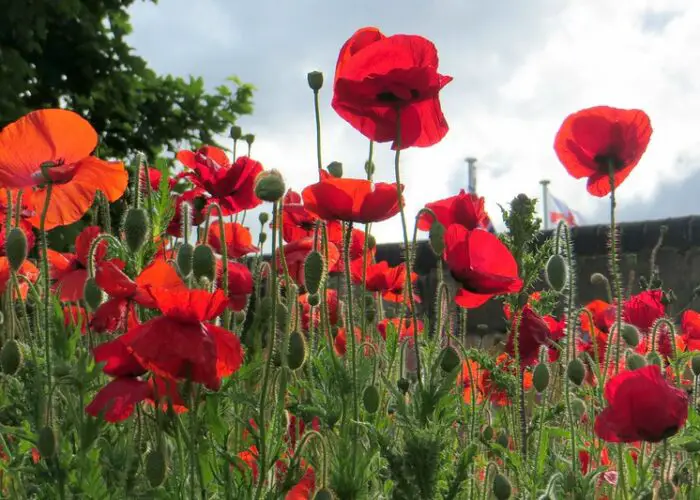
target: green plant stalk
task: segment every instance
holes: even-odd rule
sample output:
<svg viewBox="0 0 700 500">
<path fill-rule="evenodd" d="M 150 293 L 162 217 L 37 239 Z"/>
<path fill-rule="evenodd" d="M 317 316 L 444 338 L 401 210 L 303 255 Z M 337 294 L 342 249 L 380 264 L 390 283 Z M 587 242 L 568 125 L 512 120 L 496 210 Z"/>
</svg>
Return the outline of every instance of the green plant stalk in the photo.
<svg viewBox="0 0 700 500">
<path fill-rule="evenodd" d="M 571 383 L 567 375 L 565 378 L 565 400 L 570 428 L 570 435 L 572 470 L 573 472 L 577 471 L 576 432 L 575 420 L 571 403 Z M 567 226 L 564 225 L 566 242 L 565 247 L 569 278 L 569 285 L 567 291 L 567 310 L 569 313 L 574 310 L 573 252 L 572 251 L 570 234 Z M 575 329 L 577 318 L 567 320 L 567 365 L 576 357 L 575 334 Z M 597 350 L 597 345 L 593 347 Z"/>
<path fill-rule="evenodd" d="M 319 90 L 313 90 L 314 98 L 315 127 L 316 137 L 316 144 L 317 166 L 319 174 L 319 180 L 321 180 L 322 163 L 321 142 L 321 130 L 320 117 L 319 94 Z"/>
<path fill-rule="evenodd" d="M 265 425 L 265 414 L 266 400 L 271 370 L 272 372 L 272 357 L 273 349 L 276 339 L 277 302 L 278 298 L 277 287 L 277 274 L 276 265 L 270 271 L 272 301 L 271 318 L 270 320 L 271 326 L 270 338 L 268 340 L 267 358 L 264 369 L 262 386 L 260 394 L 258 411 L 260 440 L 261 445 L 259 452 L 259 476 L 254 497 L 257 500 L 262 497 L 266 468 L 266 453 L 267 447 Z M 272 230 L 271 243 L 271 254 L 274 263 L 275 254 L 277 249 L 277 231 Z M 278 209 L 277 202 L 274 202 L 272 213 L 272 227 L 277 227 L 277 219 Z"/>
<path fill-rule="evenodd" d="M 353 417 L 355 422 L 359 422 L 359 406 L 357 384 L 356 341 L 354 331 L 353 304 L 352 283 L 352 278 L 350 260 L 350 247 L 352 239 L 352 222 L 347 222 L 344 246 L 344 256 L 347 304 L 346 340 L 350 346 L 350 355 L 352 374 L 352 383 Z M 356 425 L 353 423 L 353 475 L 355 470 L 357 458 L 357 442 Z"/>
<path fill-rule="evenodd" d="M 204 236 L 204 243 L 207 243 L 210 222 L 209 219 L 213 210 L 216 210 L 218 217 L 218 223 L 220 236 L 222 263 L 222 288 L 227 298 L 229 295 L 229 276 L 228 253 L 224 219 L 222 209 L 218 203 L 213 202 L 207 207 L 206 222 Z M 224 328 L 229 329 L 231 320 L 231 313 L 230 308 L 226 308 L 223 314 L 223 324 Z"/>
<path fill-rule="evenodd" d="M 47 382 L 46 424 L 50 422 L 52 403 L 52 374 L 51 351 L 51 332 L 50 309 L 51 296 L 50 291 L 50 284 L 48 252 L 48 236 L 45 227 L 46 220 L 52 192 L 52 183 L 48 182 L 46 190 L 46 196 L 40 219 L 40 226 L 39 230 L 41 238 L 42 261 L 41 262 L 43 278 L 44 292 L 43 300 L 44 314 L 43 320 L 44 334 L 44 341 Z"/>
<path fill-rule="evenodd" d="M 616 206 L 614 175 L 614 168 L 612 164 L 609 167 L 610 189 L 610 232 L 611 236 L 610 247 L 610 264 L 616 303 L 617 303 L 615 319 L 616 333 L 615 366 L 615 374 L 619 374 L 619 364 L 621 345 L 621 341 L 622 305 L 622 295 L 617 258 L 618 258 L 617 251 L 618 238 L 617 237 L 615 212 Z"/>
<path fill-rule="evenodd" d="M 411 259 L 412 250 L 409 241 L 406 216 L 402 193 L 402 188 L 400 176 L 401 129 L 401 107 L 397 108 L 397 120 L 395 144 L 396 150 L 394 162 L 394 166 L 397 192 L 397 201 L 401 217 L 403 238 L 406 254 L 405 262 L 406 268 L 405 276 L 406 281 L 405 286 L 409 301 L 410 307 L 410 314 L 414 329 L 413 335 L 414 339 L 414 349 L 416 360 L 416 372 L 419 389 L 423 390 L 422 372 L 420 352 L 418 337 L 418 326 L 416 312 L 416 307 L 411 277 Z"/>
</svg>

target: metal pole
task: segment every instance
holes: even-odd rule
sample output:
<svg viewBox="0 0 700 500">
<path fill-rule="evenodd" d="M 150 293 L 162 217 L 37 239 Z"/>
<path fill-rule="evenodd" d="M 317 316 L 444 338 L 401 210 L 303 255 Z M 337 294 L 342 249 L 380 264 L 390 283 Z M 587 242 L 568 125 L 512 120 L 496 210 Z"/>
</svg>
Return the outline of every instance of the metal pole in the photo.
<svg viewBox="0 0 700 500">
<path fill-rule="evenodd" d="M 468 192 L 472 194 L 476 194 L 476 165 L 477 159 L 473 157 L 468 157 L 464 160 L 468 163 Z"/>
<path fill-rule="evenodd" d="M 545 230 L 549 229 L 549 222 L 548 199 L 548 186 L 550 182 L 549 180 L 541 180 L 540 183 L 542 186 L 542 202 L 543 216 L 544 228 Z"/>
</svg>

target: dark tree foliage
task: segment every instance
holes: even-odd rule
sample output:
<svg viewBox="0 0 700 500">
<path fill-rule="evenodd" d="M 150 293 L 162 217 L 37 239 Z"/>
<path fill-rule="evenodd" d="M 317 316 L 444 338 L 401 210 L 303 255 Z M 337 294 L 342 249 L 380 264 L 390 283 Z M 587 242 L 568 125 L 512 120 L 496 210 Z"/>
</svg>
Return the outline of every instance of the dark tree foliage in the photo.
<svg viewBox="0 0 700 500">
<path fill-rule="evenodd" d="M 175 149 L 181 141 L 213 143 L 213 135 L 227 132 L 238 116 L 252 113 L 252 87 L 233 77 L 210 93 L 201 78 L 185 79 L 158 75 L 151 70 L 143 59 L 134 54 L 126 39 L 131 30 L 128 8 L 136 0 L 1 0 L 0 8 L 0 128 L 31 110 L 59 106 L 74 110 L 86 117 L 101 135 L 99 155 L 103 157 L 122 158 L 137 151 L 145 152 L 151 159 L 164 149 Z"/>
</svg>

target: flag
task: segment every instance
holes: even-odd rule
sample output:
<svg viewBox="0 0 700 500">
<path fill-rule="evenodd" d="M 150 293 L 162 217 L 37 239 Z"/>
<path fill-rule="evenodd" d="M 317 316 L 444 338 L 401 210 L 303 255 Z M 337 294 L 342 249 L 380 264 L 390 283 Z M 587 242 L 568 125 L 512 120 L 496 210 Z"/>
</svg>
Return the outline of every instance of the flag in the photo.
<svg viewBox="0 0 700 500">
<path fill-rule="evenodd" d="M 549 224 L 552 226 L 556 226 L 560 220 L 564 220 L 569 227 L 576 227 L 582 224 L 583 220 L 578 213 L 570 209 L 566 203 L 559 199 L 548 193 L 548 212 L 547 216 Z"/>
</svg>

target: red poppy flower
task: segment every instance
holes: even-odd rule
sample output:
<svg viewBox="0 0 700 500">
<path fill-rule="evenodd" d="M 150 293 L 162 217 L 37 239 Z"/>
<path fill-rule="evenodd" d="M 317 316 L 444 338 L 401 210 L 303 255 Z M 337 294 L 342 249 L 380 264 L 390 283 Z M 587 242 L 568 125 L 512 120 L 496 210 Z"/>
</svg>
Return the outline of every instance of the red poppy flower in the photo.
<svg viewBox="0 0 700 500">
<path fill-rule="evenodd" d="M 87 326 L 89 322 L 87 311 L 82 307 L 75 305 L 67 305 L 62 308 L 64 323 L 65 328 L 79 328 L 80 334 L 85 334 L 87 330 Z"/>
<path fill-rule="evenodd" d="M 302 437 L 308 424 L 311 423 L 311 429 L 320 433 L 320 419 L 315 415 L 310 422 L 306 422 L 301 418 L 298 417 L 293 414 L 289 413 L 288 418 L 287 436 L 285 436 L 285 441 L 289 442 L 291 450 L 295 450 L 298 439 Z"/>
<path fill-rule="evenodd" d="M 326 289 L 326 305 L 328 313 L 330 325 L 333 326 L 337 325 L 339 317 L 339 304 L 337 291 L 332 289 Z M 309 330 L 310 320 L 310 313 L 311 307 L 308 301 L 308 292 L 299 296 L 298 300 L 301 307 L 301 316 L 302 328 L 305 332 Z M 313 314 L 314 324 L 314 328 L 317 330 L 320 324 L 320 307 L 316 307 Z"/>
<path fill-rule="evenodd" d="M 496 383 L 490 371 L 482 368 L 476 361 L 464 359 L 461 372 L 458 378 L 458 384 L 461 386 L 463 399 L 466 404 L 472 404 L 472 397 L 474 397 L 477 405 L 486 399 L 498 407 L 507 406 L 511 404 L 511 399 L 506 389 Z M 514 375 L 512 359 L 507 354 L 503 353 L 495 360 L 499 369 Z M 532 386 L 532 372 L 523 372 L 524 382 L 524 387 L 527 392 Z"/>
<path fill-rule="evenodd" d="M 299 462 L 299 466 L 304 473 L 298 482 L 290 489 L 286 493 L 283 500 L 308 500 L 312 495 L 316 488 L 315 481 L 315 473 L 312 467 L 308 466 L 302 458 Z M 253 481 L 257 481 L 258 475 L 258 451 L 256 446 L 252 445 L 246 450 L 239 453 L 238 456 L 245 465 L 252 471 Z M 275 472 L 278 483 L 283 484 L 288 471 L 288 467 L 284 460 L 276 460 L 275 467 Z"/>
<path fill-rule="evenodd" d="M 665 315 L 665 306 L 662 301 L 663 295 L 663 291 L 658 290 L 646 290 L 638 294 L 632 296 L 624 302 L 623 306 L 622 317 L 623 321 L 635 326 L 643 333 L 648 333 L 656 320 Z"/>
<path fill-rule="evenodd" d="M 10 284 L 11 271 L 8 259 L 4 256 L 0 258 L 0 294 L 4 294 Z M 35 283 L 40 275 L 39 271 L 31 261 L 25 260 L 17 272 L 17 274 L 26 277 L 30 282 Z M 20 296 L 24 299 L 26 299 L 29 288 L 28 283 L 24 280 L 17 279 Z M 15 295 L 16 291 L 12 293 Z"/>
<path fill-rule="evenodd" d="M 636 370 L 623 372 L 613 377 L 606 383 L 604 395 L 609 405 L 595 419 L 595 433 L 602 439 L 609 442 L 631 442 L 635 441 L 658 442 L 676 434 L 685 423 L 688 415 L 688 397 L 685 392 L 668 383 L 657 365 L 649 365 Z"/>
<path fill-rule="evenodd" d="M 284 241 L 288 243 L 308 237 L 313 237 L 316 223 L 320 219 L 317 215 L 306 209 L 302 203 L 302 196 L 290 189 L 283 198 L 282 209 L 282 232 Z M 342 241 L 342 225 L 337 221 L 330 220 L 326 224 L 327 232 L 329 241 L 339 245 Z"/>
<path fill-rule="evenodd" d="M 466 308 L 477 308 L 496 295 L 519 292 L 522 287 L 522 281 L 519 277 L 516 261 L 505 245 L 494 235 L 484 230 L 477 229 L 472 231 L 467 230 L 464 226 L 453 224 L 447 228 L 445 240 L 446 245 L 444 257 L 453 277 L 462 285 L 455 298 L 456 303 L 460 306 Z"/>
<path fill-rule="evenodd" d="M 340 356 L 344 356 L 347 351 L 347 337 L 345 328 L 338 328 L 336 335 L 334 339 L 334 346 L 336 353 Z M 357 344 L 362 343 L 362 332 L 359 327 L 355 327 L 354 330 L 355 339 Z"/>
<path fill-rule="evenodd" d="M 198 226 L 204 222 L 205 216 L 205 212 L 206 200 L 201 191 L 194 189 L 173 197 L 175 212 L 168 225 L 167 234 L 176 237 L 182 237 L 182 203 L 188 202 L 192 208 L 192 226 Z"/>
<path fill-rule="evenodd" d="M 681 337 L 685 343 L 687 351 L 696 351 L 700 350 L 700 313 L 693 310 L 686 310 L 681 317 L 681 328 L 682 332 Z"/>
<path fill-rule="evenodd" d="M 98 333 L 122 330 L 128 327 L 129 306 L 132 301 L 144 307 L 155 308 L 157 304 L 150 293 L 151 288 L 184 289 L 186 286 L 173 267 L 163 260 L 155 260 L 151 265 L 144 269 L 138 277 L 132 281 L 117 265 L 109 261 L 101 263 L 97 268 L 95 279 L 100 288 L 106 292 L 111 298 L 99 306 L 95 312 L 90 323 L 91 327 Z"/>
<path fill-rule="evenodd" d="M 584 307 L 589 311 L 590 311 L 593 318 L 594 323 L 593 327 L 604 333 L 609 333 L 612 326 L 615 322 L 616 307 L 602 300 L 593 300 Z M 588 314 L 581 312 L 580 321 L 581 328 L 584 335 L 590 334 L 590 322 Z"/>
<path fill-rule="evenodd" d="M 93 349 L 93 353 L 96 363 L 106 363 L 102 368 L 104 373 L 113 377 L 136 377 L 142 375 L 148 371 L 144 367 L 127 347 L 122 336 L 112 340 L 101 344 Z"/>
<path fill-rule="evenodd" d="M 303 286 L 304 282 L 304 265 L 306 257 L 313 249 L 313 238 L 304 238 L 306 239 L 297 240 L 287 244 L 282 247 L 286 263 L 290 276 L 298 285 Z M 340 253 L 335 244 L 328 242 L 328 255 L 326 261 L 328 268 L 335 266 L 340 257 Z M 280 251 L 278 248 L 276 261 L 278 272 L 283 273 L 284 267 L 280 258 Z"/>
<path fill-rule="evenodd" d="M 551 341 L 558 343 L 566 337 L 566 320 L 559 320 L 550 315 L 546 315 L 542 317 L 548 327 L 549 331 L 549 337 Z M 549 352 L 549 361 L 554 362 L 558 360 L 560 355 L 560 350 L 550 341 Z"/>
<path fill-rule="evenodd" d="M 245 156 L 238 157 L 233 165 L 222 150 L 213 146 L 205 146 L 195 151 L 181 151 L 177 153 L 177 159 L 191 171 L 185 172 L 183 176 L 191 181 L 194 185 L 210 194 L 213 200 L 220 205 L 225 215 L 231 215 L 241 211 L 254 208 L 262 203 L 254 194 L 254 183 L 257 176 L 263 169 L 262 164 Z"/>
<path fill-rule="evenodd" d="M 397 189 L 396 184 L 380 183 L 374 183 L 368 180 L 359 179 L 331 178 L 306 187 L 302 193 L 305 208 L 325 220 L 339 220 L 347 222 L 369 223 L 378 222 L 389 219 L 399 212 Z"/>
<path fill-rule="evenodd" d="M 243 355 L 239 338 L 231 332 L 209 322 L 221 314 L 227 305 L 228 299 L 220 289 L 213 294 L 203 290 L 174 290 L 158 289 L 151 291 L 158 308 L 164 314 L 130 330 L 121 337 L 124 344 L 135 356 L 142 365 L 156 374 L 170 379 L 188 379 L 205 385 L 212 390 L 219 390 L 221 378 L 231 375 L 241 366 Z"/>
<path fill-rule="evenodd" d="M 147 194 L 150 186 L 150 191 L 155 192 L 159 191 L 162 178 L 162 173 L 156 168 L 147 167 L 141 170 L 141 176 L 143 188 L 143 194 Z M 169 189 L 172 190 L 176 185 L 178 181 L 174 178 L 169 178 L 168 183 Z M 146 182 L 150 183 L 147 185 L 144 183 Z"/>
<path fill-rule="evenodd" d="M 366 278 L 365 287 L 368 291 L 381 293 L 383 298 L 388 301 L 395 302 L 404 302 L 404 288 L 406 284 L 406 267 L 405 263 L 392 267 L 391 268 L 385 260 L 375 264 L 368 264 L 366 272 Z M 351 266 L 351 275 L 352 279 L 355 284 L 362 284 L 362 259 L 356 259 Z M 410 272 L 411 283 L 415 283 L 418 277 L 416 273 Z M 420 302 L 419 296 L 414 296 L 414 300 Z"/>
<path fill-rule="evenodd" d="M 466 193 L 462 188 L 458 195 L 426 204 L 426 208 L 431 209 L 441 224 L 446 228 L 453 224 L 459 224 L 470 230 L 478 228 L 486 229 L 488 224 L 488 218 L 484 208 L 484 198 L 471 193 Z M 425 231 L 429 230 L 433 222 L 432 214 L 424 213 L 419 217 L 417 225 L 418 229 Z"/>
<path fill-rule="evenodd" d="M 387 330 L 391 324 L 393 331 L 397 333 L 399 342 L 408 339 L 409 345 L 413 346 L 415 328 L 413 321 L 409 318 L 392 318 L 390 319 L 384 319 L 378 322 L 377 327 L 377 331 L 386 342 Z M 418 334 L 423 333 L 424 323 L 418 319 L 417 323 L 418 329 Z"/>
<path fill-rule="evenodd" d="M 563 123 L 557 134 L 554 147 L 559 159 L 571 176 L 578 178 L 588 178 L 587 191 L 594 196 L 602 197 L 610 193 L 610 168 L 614 169 L 614 187 L 619 186 L 623 182 L 640 160 L 646 149 L 652 133 L 649 117 L 641 110 L 628 110 L 602 106 L 598 106 L 579 111 L 568 116 Z"/>
<path fill-rule="evenodd" d="M 586 475 L 591 470 L 599 466 L 605 467 L 609 467 L 612 463 L 610 459 L 607 447 L 603 446 L 601 452 L 599 460 L 594 459 L 592 462 L 588 449 L 581 449 L 578 454 L 580 463 L 581 470 L 582 474 Z M 590 465 L 593 464 L 593 467 Z"/>
<path fill-rule="evenodd" d="M 250 231 L 245 227 L 240 224 L 234 222 L 224 223 L 224 228 L 227 253 L 227 257 L 231 259 L 239 258 L 253 252 L 258 252 L 260 249 L 252 244 L 252 237 Z M 213 221 L 209 229 L 208 238 L 209 245 L 220 254 L 222 254 L 222 240 L 218 221 Z"/>
<path fill-rule="evenodd" d="M 97 236 L 102 232 L 98 226 L 89 226 L 82 230 L 75 241 L 75 254 L 67 253 L 63 254 L 49 249 L 47 254 L 51 270 L 51 277 L 55 282 L 53 288 L 58 291 L 60 300 L 70 302 L 76 302 L 82 299 L 85 282 L 88 276 L 87 270 L 90 247 Z M 107 243 L 104 239 L 96 248 L 94 256 L 96 266 L 100 265 L 105 259 L 107 252 Z M 117 259 L 112 259 L 110 262 L 119 267 L 123 267 L 124 263 Z"/>
<path fill-rule="evenodd" d="M 228 261 L 228 289 L 229 307 L 234 311 L 240 311 L 244 310 L 248 302 L 248 296 L 253 292 L 254 284 L 251 271 L 244 264 L 232 261 Z M 223 267 L 221 259 L 217 259 L 216 265 L 217 267 L 217 288 L 223 290 Z"/>
<path fill-rule="evenodd" d="M 438 74 L 438 55 L 434 44 L 423 37 L 412 35 L 394 35 L 386 38 L 377 28 L 368 27 L 359 30 L 345 43 L 340 52 L 336 67 L 332 105 L 338 114 L 362 134 L 376 142 L 394 141 L 394 149 L 397 144 L 396 137 L 398 114 L 401 114 L 401 131 L 400 146 L 404 148 L 413 146 L 424 147 L 434 145 L 444 137 L 449 128 L 442 112 L 438 96 L 441 89 L 450 82 L 452 77 Z"/>
<path fill-rule="evenodd" d="M 521 365 L 526 366 L 537 363 L 540 346 L 549 345 L 551 332 L 549 325 L 543 318 L 533 311 L 531 307 L 527 306 L 523 309 L 520 319 L 518 333 L 519 354 Z M 511 357 L 515 358 L 514 333 L 517 321 L 517 316 L 513 318 L 513 324 L 511 332 L 508 336 L 505 349 Z"/>
<path fill-rule="evenodd" d="M 30 220 L 35 214 L 34 210 L 27 202 L 25 197 L 22 197 L 19 218 L 19 224 L 17 225 L 24 234 L 27 240 L 27 249 L 30 250 L 34 247 L 36 240 L 32 225 Z M 7 216 L 9 207 L 6 190 L 0 190 L 0 242 L 6 242 Z M 15 190 L 12 194 L 12 200 L 13 206 L 11 210 L 12 216 L 12 225 L 14 228 L 17 217 L 17 198 L 19 191 Z M 5 244 L 0 244 L 0 256 L 6 255 Z"/>
<path fill-rule="evenodd" d="M 71 111 L 59 109 L 45 109 L 31 112 L 7 126 L 0 133 L 0 184 L 8 188 L 25 189 L 26 202 L 34 208 L 35 215 L 29 220 L 35 227 L 39 227 L 39 216 L 37 212 L 42 209 L 48 193 L 46 185 L 49 181 L 52 185 L 51 197 L 46 216 L 45 228 L 49 230 L 57 226 L 70 224 L 79 220 L 92 205 L 97 191 L 101 191 L 111 203 L 121 197 L 127 187 L 128 175 L 121 162 L 107 162 L 91 156 L 98 143 L 97 133 L 87 121 Z"/>
</svg>

